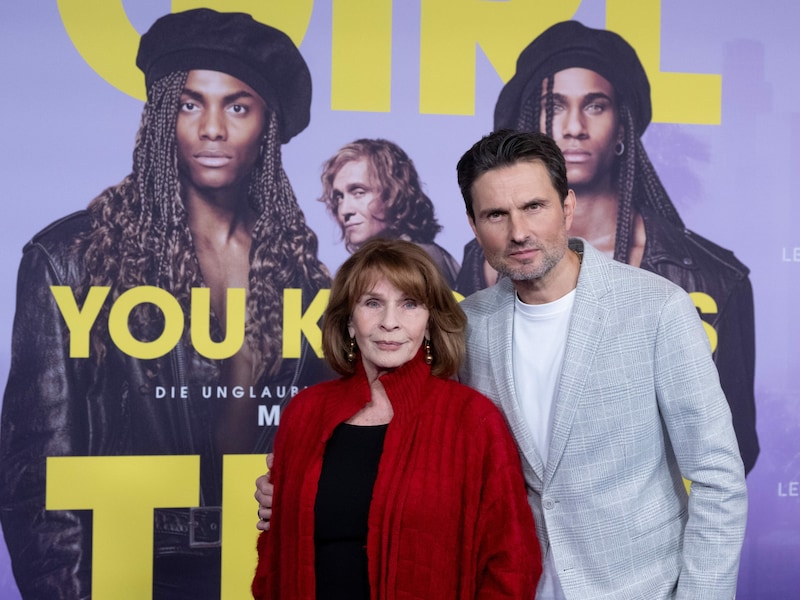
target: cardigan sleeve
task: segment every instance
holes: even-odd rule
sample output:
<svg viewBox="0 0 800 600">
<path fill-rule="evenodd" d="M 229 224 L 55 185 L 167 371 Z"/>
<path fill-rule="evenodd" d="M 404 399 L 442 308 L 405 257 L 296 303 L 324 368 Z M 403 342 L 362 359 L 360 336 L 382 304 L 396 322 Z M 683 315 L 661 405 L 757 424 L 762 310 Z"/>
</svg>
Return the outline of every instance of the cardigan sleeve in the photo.
<svg viewBox="0 0 800 600">
<path fill-rule="evenodd" d="M 280 545 L 281 531 L 281 526 L 274 511 L 269 530 L 261 532 L 258 538 L 257 545 L 258 561 L 251 589 L 254 599 L 259 600 L 269 600 L 278 597 L 280 565 L 277 549 Z M 287 406 L 282 415 L 282 424 L 278 429 L 275 441 L 273 466 L 270 472 L 270 480 L 274 487 L 274 499 L 283 487 L 282 477 L 283 469 L 283 455 L 288 443 L 290 447 L 293 433 L 293 423 L 292 414 L 298 406 L 294 398 Z"/>
<path fill-rule="evenodd" d="M 326 384 L 318 384 L 301 392 L 290 401 L 282 414 L 275 442 L 273 467 L 271 471 L 271 480 L 274 486 L 273 507 L 270 529 L 261 533 L 258 540 L 258 561 L 251 589 L 256 600 L 274 600 L 280 598 L 299 600 L 314 597 L 313 524 L 313 509 L 315 496 L 308 484 L 315 488 L 324 445 L 313 442 L 320 439 L 321 432 L 328 421 L 321 413 L 320 400 Z"/>
<path fill-rule="evenodd" d="M 476 529 L 479 535 L 478 549 L 476 598 L 483 600 L 496 599 L 533 599 L 542 568 L 541 553 L 535 530 L 535 526 L 531 509 L 528 503 L 519 454 L 505 421 L 497 409 L 487 400 L 488 407 L 480 428 L 484 438 L 480 451 L 483 456 L 475 456 L 475 464 L 481 465 L 480 478 L 481 498 Z"/>
<path fill-rule="evenodd" d="M 279 533 L 274 519 L 272 519 L 270 529 L 259 534 L 257 545 L 257 551 L 258 559 L 255 574 L 250 587 L 255 600 L 265 600 L 276 598 L 279 582 L 279 570 L 278 555 L 276 551 Z M 275 485 L 277 479 L 275 465 L 270 472 L 271 482 Z M 276 442 L 276 450 L 281 436 L 281 431 L 279 427 Z"/>
</svg>

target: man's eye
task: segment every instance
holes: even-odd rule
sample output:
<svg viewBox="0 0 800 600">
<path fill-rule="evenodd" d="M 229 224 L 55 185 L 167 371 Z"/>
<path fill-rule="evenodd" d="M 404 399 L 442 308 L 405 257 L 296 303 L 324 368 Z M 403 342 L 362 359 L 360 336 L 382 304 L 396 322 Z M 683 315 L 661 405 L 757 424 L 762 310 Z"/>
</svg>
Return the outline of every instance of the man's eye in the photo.
<svg viewBox="0 0 800 600">
<path fill-rule="evenodd" d="M 231 106 L 231 111 L 236 114 L 244 114 L 248 112 L 248 108 L 245 106 L 237 104 Z"/>
</svg>

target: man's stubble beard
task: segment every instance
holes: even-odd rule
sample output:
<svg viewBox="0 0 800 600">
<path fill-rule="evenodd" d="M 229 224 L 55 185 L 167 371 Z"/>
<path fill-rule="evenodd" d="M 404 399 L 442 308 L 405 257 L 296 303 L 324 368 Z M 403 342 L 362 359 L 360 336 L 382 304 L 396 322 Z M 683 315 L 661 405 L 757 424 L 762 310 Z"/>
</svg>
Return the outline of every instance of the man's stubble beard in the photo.
<svg viewBox="0 0 800 600">
<path fill-rule="evenodd" d="M 514 246 L 513 249 L 535 248 L 542 253 L 542 261 L 537 265 L 525 265 L 515 268 L 510 267 L 503 257 L 513 248 L 507 248 L 502 254 L 486 255 L 486 259 L 490 266 L 502 276 L 506 276 L 513 281 L 532 281 L 540 279 L 547 275 L 564 257 L 568 249 L 568 237 L 565 232 L 559 242 L 564 242 L 549 246 L 540 244 L 530 243 Z"/>
</svg>

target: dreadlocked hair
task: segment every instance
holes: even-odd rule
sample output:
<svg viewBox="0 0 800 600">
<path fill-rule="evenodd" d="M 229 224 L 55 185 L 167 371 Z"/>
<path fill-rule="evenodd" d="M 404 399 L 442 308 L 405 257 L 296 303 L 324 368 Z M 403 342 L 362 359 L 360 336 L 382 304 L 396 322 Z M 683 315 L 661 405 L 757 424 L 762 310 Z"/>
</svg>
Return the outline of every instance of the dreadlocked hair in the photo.
<svg viewBox="0 0 800 600">
<path fill-rule="evenodd" d="M 678 227 L 683 228 L 684 224 L 661 182 L 640 140 L 635 133 L 635 125 L 632 112 L 622 98 L 619 104 L 619 117 L 625 132 L 625 152 L 615 164 L 618 200 L 618 214 L 615 241 L 614 259 L 627 263 L 633 238 L 635 212 L 645 206 L 654 210 L 659 215 Z M 517 118 L 516 128 L 523 131 L 541 131 L 542 98 L 533 92 L 527 98 Z M 544 78 L 545 87 L 544 106 L 545 133 L 553 138 L 553 124 L 554 102 L 553 94 L 554 74 Z M 541 83 L 531 89 L 536 90 L 542 89 Z"/>
<path fill-rule="evenodd" d="M 90 286 L 109 286 L 111 290 L 92 335 L 97 360 L 101 360 L 107 352 L 109 306 L 124 292 L 134 287 L 148 285 L 166 289 L 176 298 L 183 310 L 189 331 L 191 289 L 203 285 L 199 264 L 194 250 L 178 174 L 176 126 L 180 99 L 189 72 L 174 72 L 156 81 L 150 88 L 137 135 L 133 157 L 133 172 L 119 184 L 108 188 L 89 204 L 91 232 L 76 244 L 76 251 L 84 255 L 87 274 L 80 295 L 85 298 Z M 282 167 L 277 116 L 270 112 L 268 130 L 262 142 L 260 158 L 251 175 L 248 203 L 259 214 L 253 231 L 247 307 L 246 342 L 254 355 L 254 381 L 264 373 L 275 374 L 281 366 L 283 288 L 298 287 L 313 293 L 329 284 L 328 272 L 318 259 L 316 236 L 307 226 Z M 129 325 L 133 334 L 144 342 L 156 339 L 163 329 L 163 314 L 152 304 L 141 304 L 132 312 Z M 220 324 L 211 318 L 211 338 L 221 338 Z M 151 378 L 157 374 L 156 368 L 147 371 Z"/>
<path fill-rule="evenodd" d="M 629 258 L 631 244 L 633 240 L 634 220 L 635 210 L 639 208 L 635 204 L 635 198 L 641 197 L 641 185 L 636 178 L 636 157 L 643 148 L 635 136 L 632 116 L 628 107 L 622 104 L 619 110 L 619 117 L 624 129 L 624 141 L 625 147 L 630 149 L 619 161 L 615 161 L 615 168 L 617 172 L 617 220 L 615 238 L 614 258 L 621 262 L 627 263 Z"/>
<path fill-rule="evenodd" d="M 280 136 L 277 115 L 271 112 L 266 135 L 260 153 L 261 159 L 254 170 L 251 180 L 249 197 L 252 208 L 260 215 L 253 230 L 253 246 L 249 279 L 248 318 L 246 333 L 254 350 L 261 354 L 261 362 L 269 374 L 274 374 L 280 367 L 282 348 L 283 289 L 288 288 L 300 288 L 312 293 L 330 286 L 330 278 L 327 270 L 317 257 L 318 245 L 317 237 L 307 225 L 282 165 Z"/>
</svg>

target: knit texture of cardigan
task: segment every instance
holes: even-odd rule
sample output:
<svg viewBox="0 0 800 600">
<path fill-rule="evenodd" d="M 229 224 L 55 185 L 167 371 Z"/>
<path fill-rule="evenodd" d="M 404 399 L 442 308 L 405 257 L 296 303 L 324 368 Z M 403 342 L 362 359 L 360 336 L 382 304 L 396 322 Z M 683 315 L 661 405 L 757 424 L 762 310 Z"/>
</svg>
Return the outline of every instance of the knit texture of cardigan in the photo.
<svg viewBox="0 0 800 600">
<path fill-rule="evenodd" d="M 420 353 L 411 361 L 380 378 L 395 413 L 387 431 L 369 511 L 367 550 L 371 599 L 435 600 L 493 598 L 532 599 L 541 570 L 541 557 L 526 493 L 517 449 L 499 410 L 481 394 L 456 382 L 432 376 Z M 336 426 L 353 416 L 370 400 L 370 388 L 362 365 L 353 376 L 313 386 L 299 393 L 283 412 L 276 440 L 274 466 L 271 475 L 275 493 L 270 531 L 261 533 L 258 543 L 259 560 L 252 588 L 255 599 L 315 599 L 314 508 L 325 446 Z"/>
</svg>

